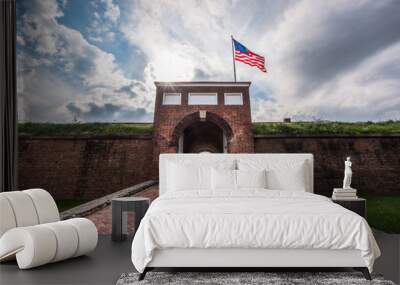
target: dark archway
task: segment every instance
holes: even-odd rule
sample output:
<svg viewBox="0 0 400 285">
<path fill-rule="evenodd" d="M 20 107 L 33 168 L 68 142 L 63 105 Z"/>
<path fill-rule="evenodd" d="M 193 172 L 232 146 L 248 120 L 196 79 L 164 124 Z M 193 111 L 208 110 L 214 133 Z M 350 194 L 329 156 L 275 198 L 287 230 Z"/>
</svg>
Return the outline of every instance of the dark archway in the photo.
<svg viewBox="0 0 400 285">
<path fill-rule="evenodd" d="M 219 127 L 213 123 L 205 121 L 205 122 L 200 121 L 194 123 L 186 128 L 184 131 L 182 144 L 182 152 L 187 153 L 199 153 L 203 152 L 218 153 L 223 153 L 224 151 L 223 130 Z"/>
<path fill-rule="evenodd" d="M 195 112 L 184 117 L 175 127 L 169 145 L 177 147 L 177 152 L 205 152 L 203 151 L 212 152 L 227 152 L 229 143 L 233 136 L 233 132 L 230 126 L 224 119 L 212 112 L 207 112 L 205 118 L 201 120 L 199 112 Z"/>
</svg>

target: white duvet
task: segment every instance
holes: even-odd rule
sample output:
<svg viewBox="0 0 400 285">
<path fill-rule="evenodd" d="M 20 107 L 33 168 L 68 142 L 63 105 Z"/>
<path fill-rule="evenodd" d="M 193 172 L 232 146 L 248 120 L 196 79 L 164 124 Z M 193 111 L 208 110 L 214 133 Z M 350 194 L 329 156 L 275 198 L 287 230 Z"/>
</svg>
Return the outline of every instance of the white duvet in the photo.
<svg viewBox="0 0 400 285">
<path fill-rule="evenodd" d="M 136 269 L 141 273 L 152 258 L 155 249 L 176 248 L 258 248 L 345 249 L 359 249 L 367 266 L 371 272 L 374 261 L 380 255 L 380 251 L 373 236 L 370 228 L 364 218 L 332 202 L 326 197 L 305 192 L 249 189 L 231 192 L 209 193 L 199 193 L 195 191 L 175 192 L 165 194 L 155 200 L 152 204 L 141 223 L 134 238 L 132 246 L 132 261 Z"/>
</svg>

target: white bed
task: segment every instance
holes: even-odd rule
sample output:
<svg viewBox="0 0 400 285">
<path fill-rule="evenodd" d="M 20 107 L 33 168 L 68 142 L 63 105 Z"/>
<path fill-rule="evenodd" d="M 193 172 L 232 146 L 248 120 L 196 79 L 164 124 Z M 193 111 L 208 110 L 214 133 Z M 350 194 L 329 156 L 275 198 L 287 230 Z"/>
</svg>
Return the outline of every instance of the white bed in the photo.
<svg viewBox="0 0 400 285">
<path fill-rule="evenodd" d="M 325 197 L 313 194 L 313 158 L 311 154 L 161 154 L 160 159 L 160 197 L 153 202 L 135 235 L 132 246 L 132 262 L 143 278 L 148 269 L 156 267 L 342 267 L 360 268 L 368 279 L 375 260 L 381 254 L 366 220 L 360 216 L 337 205 Z M 253 185 L 265 169 L 266 186 Z M 231 173 L 235 173 L 234 187 L 227 182 Z M 195 176 L 191 176 L 192 169 L 198 169 Z M 209 166 L 213 168 L 210 178 Z"/>
</svg>

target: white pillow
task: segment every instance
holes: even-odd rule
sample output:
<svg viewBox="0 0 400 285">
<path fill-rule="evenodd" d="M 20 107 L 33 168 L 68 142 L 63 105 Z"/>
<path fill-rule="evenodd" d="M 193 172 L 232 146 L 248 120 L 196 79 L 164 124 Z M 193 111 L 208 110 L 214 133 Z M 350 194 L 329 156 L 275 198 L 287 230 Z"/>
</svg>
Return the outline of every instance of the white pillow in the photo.
<svg viewBox="0 0 400 285">
<path fill-rule="evenodd" d="M 236 176 L 237 186 L 239 189 L 242 188 L 267 188 L 267 172 L 265 169 L 259 170 L 254 169 L 256 170 L 236 170 Z"/>
<path fill-rule="evenodd" d="M 169 175 L 168 180 L 168 189 L 171 191 L 199 190 L 204 189 L 211 189 L 211 179 L 210 174 L 211 168 L 204 166 L 196 166 L 192 165 L 188 166 L 174 163 L 170 163 L 168 171 Z"/>
<path fill-rule="evenodd" d="M 266 160 L 260 159 L 242 159 L 238 161 L 238 170 L 258 170 L 264 168 L 267 172 L 267 188 L 275 190 L 303 191 L 305 192 L 307 188 L 306 172 L 305 171 L 306 166 L 305 161 L 282 160 L 278 159 L 270 159 Z"/>
<path fill-rule="evenodd" d="M 211 173 L 211 179 L 212 189 L 215 190 L 227 190 L 231 191 L 236 189 L 236 175 L 235 170 L 227 169 L 220 169 L 212 168 Z"/>
<path fill-rule="evenodd" d="M 282 166 L 278 166 L 268 171 L 267 174 L 268 188 L 280 190 L 301 191 L 305 192 L 306 190 L 305 165 L 304 161 L 300 163 L 294 163 L 287 167 L 289 165 Z"/>
<path fill-rule="evenodd" d="M 187 156 L 169 160 L 166 164 L 166 186 L 167 192 L 172 191 L 195 190 L 207 190 L 211 191 L 211 168 L 222 169 L 235 169 L 236 165 L 236 160 L 223 158 L 219 159 L 209 159 L 207 155 L 200 155 L 190 160 Z"/>
</svg>

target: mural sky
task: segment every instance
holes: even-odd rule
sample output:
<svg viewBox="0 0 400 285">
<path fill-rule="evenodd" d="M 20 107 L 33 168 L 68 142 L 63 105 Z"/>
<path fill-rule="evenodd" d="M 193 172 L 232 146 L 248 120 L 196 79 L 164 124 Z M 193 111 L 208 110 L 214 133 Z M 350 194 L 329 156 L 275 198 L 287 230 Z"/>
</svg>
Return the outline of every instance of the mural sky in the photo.
<svg viewBox="0 0 400 285">
<path fill-rule="evenodd" d="M 268 75 L 237 62 L 238 81 L 251 81 L 252 113 L 253 121 L 281 121 L 284 116 L 297 120 L 324 120 L 357 121 L 400 120 L 400 1 L 396 0 L 283 0 L 239 1 L 235 0 L 201 1 L 191 0 L 136 0 L 17 0 L 17 52 L 19 121 L 52 122 L 152 122 L 155 93 L 154 81 L 194 81 L 198 80 L 231 81 L 233 77 L 230 34 L 257 54 L 265 55 Z"/>
</svg>

